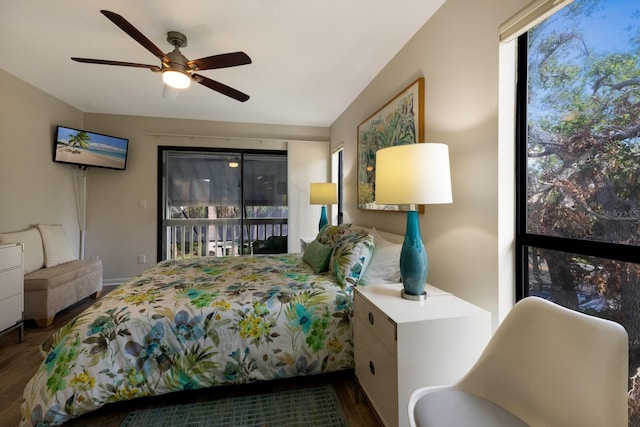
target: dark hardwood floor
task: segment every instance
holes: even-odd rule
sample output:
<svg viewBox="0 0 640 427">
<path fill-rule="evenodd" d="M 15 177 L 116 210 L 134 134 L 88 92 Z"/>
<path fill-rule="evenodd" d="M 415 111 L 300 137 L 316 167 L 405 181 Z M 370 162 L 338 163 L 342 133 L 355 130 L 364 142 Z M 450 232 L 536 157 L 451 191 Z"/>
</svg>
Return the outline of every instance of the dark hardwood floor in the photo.
<svg viewBox="0 0 640 427">
<path fill-rule="evenodd" d="M 224 386 L 195 391 L 177 393 L 108 405 L 96 411 L 65 423 L 68 427 L 87 426 L 118 427 L 129 412 L 134 409 L 206 400 L 222 397 L 245 395 L 316 386 L 330 383 L 334 386 L 344 413 L 350 426 L 367 427 L 377 427 L 382 425 L 364 397 L 356 387 L 352 371 L 332 374 L 272 381 L 236 386 Z M 85 299 L 57 315 L 52 326 L 45 328 L 38 328 L 34 323 L 26 322 L 24 340 L 19 344 L 17 330 L 0 336 L 0 401 L 4 403 L 0 407 L 0 426 L 17 426 L 21 418 L 20 408 L 24 387 L 35 372 L 42 361 L 38 348 L 41 343 L 71 318 L 92 304 L 95 300 Z M 107 293 L 109 288 L 104 288 Z"/>
</svg>

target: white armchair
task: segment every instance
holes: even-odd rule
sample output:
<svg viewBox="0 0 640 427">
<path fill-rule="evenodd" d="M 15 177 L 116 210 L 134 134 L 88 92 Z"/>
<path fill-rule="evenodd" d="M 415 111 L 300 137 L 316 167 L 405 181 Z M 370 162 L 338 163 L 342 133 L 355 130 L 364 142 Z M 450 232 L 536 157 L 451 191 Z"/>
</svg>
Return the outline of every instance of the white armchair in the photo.
<svg viewBox="0 0 640 427">
<path fill-rule="evenodd" d="M 411 427 L 452 426 L 593 426 L 626 427 L 628 423 L 627 395 L 628 381 L 628 337 L 624 328 L 617 323 L 576 312 L 536 297 L 527 297 L 516 304 L 499 327 L 477 362 L 459 382 L 450 386 L 418 388 L 410 397 L 408 408 Z"/>
</svg>

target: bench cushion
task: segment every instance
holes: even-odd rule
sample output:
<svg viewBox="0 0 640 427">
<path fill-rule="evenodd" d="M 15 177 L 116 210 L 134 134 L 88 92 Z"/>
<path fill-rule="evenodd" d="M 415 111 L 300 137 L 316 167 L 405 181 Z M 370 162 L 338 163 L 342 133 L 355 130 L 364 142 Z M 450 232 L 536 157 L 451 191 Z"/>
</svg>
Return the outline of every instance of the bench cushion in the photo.
<svg viewBox="0 0 640 427">
<path fill-rule="evenodd" d="M 101 271 L 102 265 L 100 259 L 89 259 L 87 260 L 76 260 L 56 265 L 55 267 L 42 268 L 25 275 L 24 280 L 24 284 L 25 292 L 40 290 L 50 290 L 62 285 L 73 281 L 79 278 L 87 276 L 94 272 Z"/>
<path fill-rule="evenodd" d="M 416 403 L 414 410 L 416 424 L 421 427 L 446 426 L 481 426 L 504 427 L 527 427 L 528 425 L 510 412 L 489 401 L 470 393 L 456 390 L 438 390 L 423 395 Z"/>
</svg>

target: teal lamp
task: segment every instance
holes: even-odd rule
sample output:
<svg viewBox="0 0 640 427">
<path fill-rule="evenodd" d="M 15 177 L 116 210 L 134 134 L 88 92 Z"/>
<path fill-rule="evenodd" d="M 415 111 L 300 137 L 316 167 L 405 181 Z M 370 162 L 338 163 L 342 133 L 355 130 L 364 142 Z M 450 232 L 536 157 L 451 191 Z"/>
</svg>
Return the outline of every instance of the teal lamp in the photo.
<svg viewBox="0 0 640 427">
<path fill-rule="evenodd" d="M 426 250 L 421 237 L 418 212 L 415 206 L 419 204 L 440 204 L 452 202 L 448 148 L 446 144 L 432 143 L 418 143 L 385 148 L 376 152 L 375 201 L 379 204 L 401 204 L 410 205 L 408 209 L 405 236 L 400 255 L 400 270 L 403 287 L 401 297 L 412 300 L 424 300 L 426 295 L 425 289 L 428 271 L 428 260 Z"/>
<path fill-rule="evenodd" d="M 315 205 L 322 205 L 321 211 L 321 215 L 319 223 L 319 231 L 323 226 L 328 224 L 328 220 L 326 210 L 326 204 L 333 204 L 337 203 L 337 185 L 334 183 L 310 183 L 310 204 Z"/>
</svg>

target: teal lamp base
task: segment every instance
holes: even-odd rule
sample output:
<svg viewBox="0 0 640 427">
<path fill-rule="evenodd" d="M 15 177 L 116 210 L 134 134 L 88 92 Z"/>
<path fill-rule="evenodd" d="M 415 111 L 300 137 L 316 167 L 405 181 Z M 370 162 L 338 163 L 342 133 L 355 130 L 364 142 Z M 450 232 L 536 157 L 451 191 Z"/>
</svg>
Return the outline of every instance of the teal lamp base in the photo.
<svg viewBox="0 0 640 427">
<path fill-rule="evenodd" d="M 401 293 L 402 298 L 419 301 L 426 299 L 426 294 L 425 289 L 428 270 L 428 260 L 426 250 L 421 238 L 419 224 L 418 210 L 411 210 L 407 212 L 407 223 L 405 236 L 400 255 L 400 270 L 403 286 Z"/>
<path fill-rule="evenodd" d="M 326 206 L 323 205 L 321 209 L 321 214 L 319 224 L 319 230 L 321 230 L 324 226 L 328 224 L 327 214 L 326 213 Z"/>
</svg>

